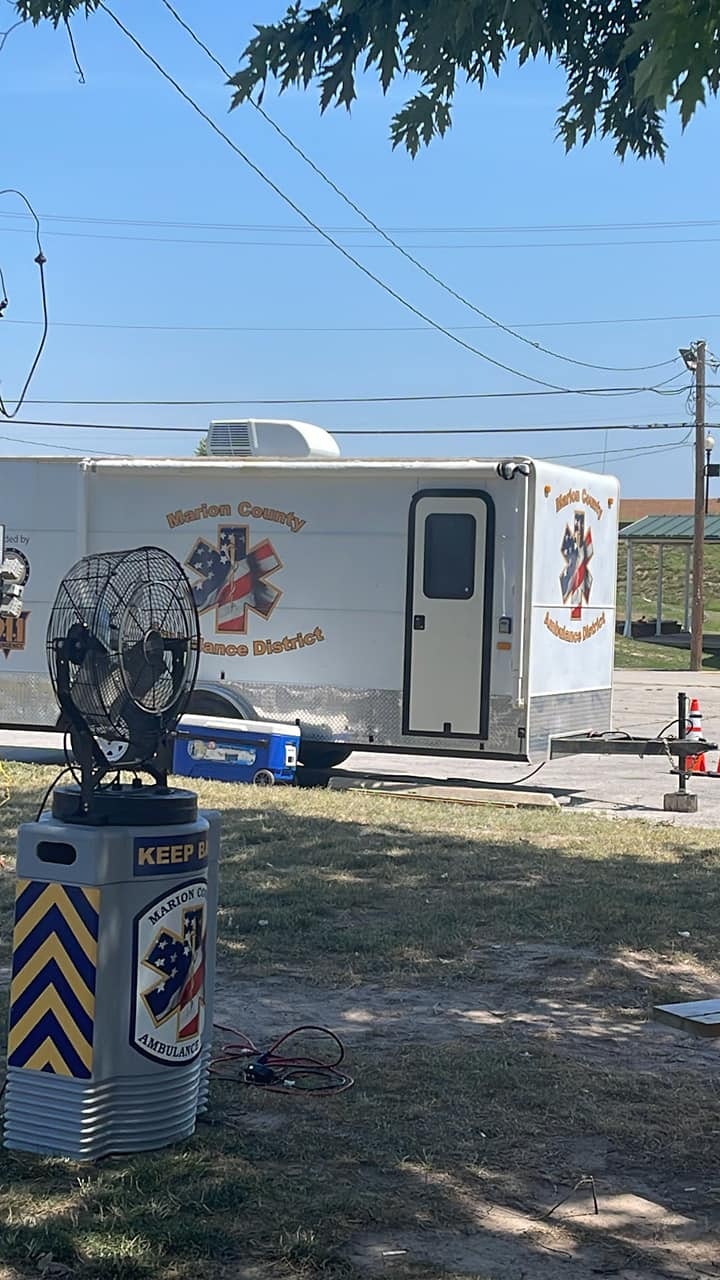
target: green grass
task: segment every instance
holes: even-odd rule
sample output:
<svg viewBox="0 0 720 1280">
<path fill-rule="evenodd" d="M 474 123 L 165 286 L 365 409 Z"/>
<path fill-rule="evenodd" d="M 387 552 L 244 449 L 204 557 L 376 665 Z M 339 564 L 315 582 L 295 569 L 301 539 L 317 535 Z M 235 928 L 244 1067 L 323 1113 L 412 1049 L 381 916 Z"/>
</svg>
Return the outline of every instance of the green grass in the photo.
<svg viewBox="0 0 720 1280">
<path fill-rule="evenodd" d="M 690 657 L 689 648 L 680 648 L 676 646 L 643 641 L 636 638 L 627 639 L 617 636 L 615 643 L 615 668 L 625 669 L 689 671 L 690 667 Z M 702 668 L 709 670 L 720 670 L 720 652 L 707 652 L 703 654 Z"/>
<path fill-rule="evenodd" d="M 656 618 L 658 548 L 637 546 L 634 550 L 633 593 L 633 617 Z M 669 620 L 673 619 L 682 625 L 684 614 L 685 549 L 666 547 L 664 551 L 663 580 L 663 615 Z M 720 632 L 720 544 L 707 544 L 705 548 L 705 569 L 704 576 L 706 629 L 710 632 Z M 617 599 L 619 615 L 624 617 L 626 598 L 626 547 L 621 543 L 618 561 L 618 582 Z"/>
<path fill-rule="evenodd" d="M 632 668 L 652 670 L 689 670 L 689 649 L 649 642 L 636 638 L 629 640 L 616 636 L 615 663 L 617 668 Z M 658 548 L 638 545 L 634 550 L 632 618 L 636 620 L 643 618 L 654 621 L 657 611 L 657 576 Z M 684 625 L 685 572 L 686 563 L 684 549 L 666 547 L 664 551 L 663 574 L 663 619 Z M 720 545 L 708 544 L 705 548 L 705 633 L 720 634 Z M 625 545 L 620 545 L 618 563 L 617 611 L 619 619 L 625 618 L 627 553 Z M 720 652 L 704 652 L 703 669 L 720 670 Z"/>
<path fill-rule="evenodd" d="M 153 1155 L 111 1158 L 93 1166 L 0 1152 L 0 1274 L 103 1280 L 360 1280 L 347 1245 L 359 1233 L 385 1230 L 401 1243 L 405 1232 L 478 1229 L 486 1202 L 537 1213 L 539 1180 L 563 1186 L 585 1172 L 567 1155 L 571 1142 L 593 1134 L 608 1142 L 618 1177 L 658 1195 L 717 1178 L 716 1085 L 700 1071 L 661 1071 L 640 1044 L 641 1070 L 602 1059 L 591 1033 L 571 1055 L 557 1036 L 529 1035 L 520 1023 L 489 1020 L 482 1030 L 436 1034 L 432 1045 L 406 1018 L 395 1042 L 391 1030 L 357 1037 L 350 1053 L 356 1088 L 332 1100 L 281 1098 L 216 1080 L 210 1118 L 193 1139 Z M 483 984 L 492 977 L 507 1008 L 520 1007 L 530 993 L 556 1006 L 581 998 L 600 1022 L 610 1008 L 632 1009 L 638 1032 L 653 1000 L 680 993 L 689 968 L 717 962 L 720 928 L 716 902 L 720 855 L 715 833 L 565 814 L 416 804 L 377 794 L 291 789 L 270 791 L 202 784 L 201 801 L 225 811 L 219 923 L 219 971 L 224 981 L 281 979 L 285 993 L 301 982 L 323 1020 L 325 1001 L 342 995 L 350 1009 L 390 991 L 433 990 L 441 1007 L 471 994 L 483 1006 Z M 32 815 L 53 771 L 12 765 L 10 803 L 0 810 L 0 938 L 7 963 L 12 918 L 14 842 L 18 823 Z M 559 959 L 531 983 L 515 966 L 530 943 L 577 948 L 578 961 Z M 445 1271 L 399 1264 L 387 1269 L 393 1280 L 447 1276 Z M 627 971 L 617 964 L 635 950 L 645 954 L 641 967 Z M 613 1229 L 605 1240 L 611 1262 L 620 1256 Z M 483 1270 L 474 1280 L 497 1280 L 497 1273 Z M 583 1225 L 572 1229 L 581 1248 Z M 492 946 L 506 948 L 494 963 Z"/>
</svg>

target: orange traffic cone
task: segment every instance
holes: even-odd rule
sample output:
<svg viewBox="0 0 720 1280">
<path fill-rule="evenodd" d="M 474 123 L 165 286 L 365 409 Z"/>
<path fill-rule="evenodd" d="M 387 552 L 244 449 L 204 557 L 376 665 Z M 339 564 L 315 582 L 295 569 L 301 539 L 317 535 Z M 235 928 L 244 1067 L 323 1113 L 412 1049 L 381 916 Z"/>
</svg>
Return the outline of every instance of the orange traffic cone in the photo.
<svg viewBox="0 0 720 1280">
<path fill-rule="evenodd" d="M 704 751 L 696 756 L 688 758 L 687 769 L 687 773 L 700 774 L 704 774 L 708 772 L 706 758 Z"/>
<path fill-rule="evenodd" d="M 687 739 L 698 745 L 702 742 L 702 714 L 698 698 L 693 698 L 691 701 L 686 735 Z M 707 767 L 705 752 L 701 752 L 696 755 L 688 756 L 686 762 L 686 772 L 691 773 L 707 773 Z"/>
</svg>

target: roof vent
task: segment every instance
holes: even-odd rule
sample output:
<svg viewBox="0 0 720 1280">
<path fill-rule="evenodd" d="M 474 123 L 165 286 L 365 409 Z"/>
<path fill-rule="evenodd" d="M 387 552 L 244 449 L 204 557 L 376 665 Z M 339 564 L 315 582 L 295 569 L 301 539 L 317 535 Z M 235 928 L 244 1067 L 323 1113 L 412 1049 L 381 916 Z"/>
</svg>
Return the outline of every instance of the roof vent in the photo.
<svg viewBox="0 0 720 1280">
<path fill-rule="evenodd" d="M 207 451 L 209 456 L 269 458 L 316 458 L 333 459 L 340 456 L 339 446 L 331 434 L 316 425 L 292 420 L 227 420 L 211 422 L 207 438 Z"/>
<path fill-rule="evenodd" d="M 208 453 L 246 457 L 252 456 L 253 452 L 251 440 L 250 423 L 244 421 L 232 422 L 213 422 L 210 427 L 208 438 Z"/>
</svg>

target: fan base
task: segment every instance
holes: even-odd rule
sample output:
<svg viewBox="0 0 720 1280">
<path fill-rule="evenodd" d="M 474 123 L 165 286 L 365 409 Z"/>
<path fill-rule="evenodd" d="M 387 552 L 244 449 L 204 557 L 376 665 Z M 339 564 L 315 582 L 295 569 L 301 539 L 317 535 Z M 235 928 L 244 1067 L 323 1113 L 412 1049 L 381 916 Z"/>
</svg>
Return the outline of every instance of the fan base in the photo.
<svg viewBox="0 0 720 1280">
<path fill-rule="evenodd" d="M 190 790 L 178 788 L 167 788 L 151 785 L 139 787 L 128 784 L 108 786 L 92 791 L 89 812 L 82 813 L 79 785 L 70 784 L 56 787 L 53 794 L 52 811 L 53 817 L 63 822 L 73 824 L 147 827 L 180 825 L 193 822 L 197 819 L 198 807 L 196 794 Z"/>
</svg>

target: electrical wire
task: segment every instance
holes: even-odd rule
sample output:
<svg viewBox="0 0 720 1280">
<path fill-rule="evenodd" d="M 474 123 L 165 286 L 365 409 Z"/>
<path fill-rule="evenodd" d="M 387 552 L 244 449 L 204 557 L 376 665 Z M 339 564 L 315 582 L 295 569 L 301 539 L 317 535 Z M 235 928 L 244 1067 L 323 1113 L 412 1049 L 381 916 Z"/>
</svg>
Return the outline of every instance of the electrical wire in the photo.
<svg viewBox="0 0 720 1280">
<path fill-rule="evenodd" d="M 528 774 L 518 779 L 509 779 L 501 785 L 509 785 L 518 786 L 528 781 L 537 775 L 546 765 L 549 761 L 542 761 L 535 769 Z"/>
<path fill-rule="evenodd" d="M 215 1029 L 232 1035 L 235 1039 L 222 1046 L 220 1055 L 211 1061 L 210 1072 L 221 1078 L 233 1080 L 237 1078 L 217 1069 L 237 1062 L 246 1063 L 240 1078 L 246 1084 L 273 1092 L 315 1095 L 344 1092 L 354 1084 L 353 1078 L 339 1069 L 345 1058 L 344 1045 L 338 1036 L 328 1028 L 312 1025 L 299 1025 L 278 1038 L 264 1053 L 242 1031 L 215 1023 Z M 301 1034 L 310 1032 L 327 1039 L 337 1047 L 337 1053 L 332 1062 L 312 1057 L 287 1055 L 278 1051 Z"/>
<path fill-rule="evenodd" d="M 198 332 L 257 333 L 308 333 L 429 333 L 426 325 L 388 326 L 245 326 L 223 325 L 127 324 L 96 321 L 62 321 L 54 320 L 49 323 L 51 328 L 79 328 L 95 330 L 108 330 L 150 332 Z M 572 320 L 518 324 L 515 328 L 538 329 L 546 328 L 658 323 L 720 319 L 720 315 L 630 317 L 623 319 Z M 492 330 L 493 325 L 450 325 L 453 332 Z M 9 325 L 36 325 L 38 321 L 14 318 L 4 320 Z"/>
<path fill-rule="evenodd" d="M 0 51 L 2 51 L 8 38 L 15 30 L 24 25 L 25 19 L 20 19 L 13 24 L 7 29 L 0 33 Z"/>
<path fill-rule="evenodd" d="M 528 391 L 510 392 L 437 393 L 401 395 L 351 396 L 338 397 L 260 398 L 246 397 L 205 399 L 99 399 L 76 398 L 54 399 L 46 398 L 36 399 L 28 398 L 25 403 L 36 406 L 127 407 L 207 407 L 231 405 L 256 405 L 273 406 L 428 402 L 539 397 L 552 395 L 599 394 L 619 395 L 644 393 L 664 396 L 686 394 L 686 387 L 668 389 L 664 383 L 657 386 L 635 387 L 591 388 L 567 390 Z"/>
<path fill-rule="evenodd" d="M 469 234 L 562 233 L 604 231 L 629 231 L 637 229 L 664 229 L 701 227 L 720 227 L 720 218 L 711 220 L 622 223 L 520 225 L 484 226 L 434 226 L 430 225 L 402 226 L 390 226 L 385 229 L 395 233 L 414 234 Z M 293 224 L 243 223 L 230 223 L 137 219 L 40 213 L 41 220 L 84 224 L 251 232 L 304 233 L 304 228 Z M 339 233 L 369 233 L 366 228 L 357 226 L 327 225 L 324 230 Z M 11 213 L 0 213 L 0 218 L 20 217 Z"/>
<path fill-rule="evenodd" d="M 0 415 L 12 420 L 20 410 L 43 353 L 48 334 L 48 311 L 44 268 L 47 261 L 42 248 L 39 219 L 28 199 L 21 191 L 11 188 L 0 190 L 0 197 L 7 195 L 15 195 L 24 203 L 34 223 L 34 231 L 37 249 L 37 254 L 34 260 L 39 269 L 42 313 L 42 330 L 37 350 L 18 399 L 14 401 L 4 401 L 0 395 Z M 7 407 L 7 403 L 13 403 L 16 407 L 10 412 Z"/>
<path fill-rule="evenodd" d="M 675 356 L 669 360 L 638 366 L 609 366 L 574 358 L 533 341 L 482 309 L 440 277 L 384 229 L 321 168 L 268 113 L 261 104 L 250 98 L 250 103 L 262 118 L 336 195 L 390 246 L 450 296 L 503 332 L 517 340 L 546 355 L 574 366 L 609 372 L 638 372 L 664 367 L 677 361 L 681 357 Z M 232 81 L 232 74 L 181 16 L 169 0 L 161 0 L 162 4 L 174 19 L 225 77 L 227 81 Z"/>
<path fill-rule="evenodd" d="M 687 423 L 649 423 L 645 425 L 606 424 L 549 426 L 430 428 L 358 428 L 333 430 L 332 434 L 337 437 L 351 437 L 444 436 L 487 435 L 491 436 L 553 434 L 606 431 L 650 432 L 682 429 Z M 153 434 L 182 434 L 203 435 L 206 429 L 199 427 L 166 426 L 110 423 L 91 423 L 18 419 L 18 425 L 63 429 L 102 431 L 143 432 Z M 707 428 L 720 429 L 720 424 L 708 423 Z"/>
<path fill-rule="evenodd" d="M 581 460 L 585 462 L 593 462 L 599 457 L 614 457 L 618 460 L 628 459 L 637 456 L 644 456 L 669 452 L 685 447 L 688 443 L 692 432 L 690 431 L 682 440 L 662 445 L 651 445 L 630 449 L 626 445 L 624 448 L 609 450 L 604 449 L 602 455 L 594 454 L 587 451 L 573 454 L 547 456 L 544 460 L 549 461 L 566 461 Z"/>
<path fill-rule="evenodd" d="M 411 248 L 435 251 L 493 251 L 547 249 L 561 250 L 564 254 L 568 249 L 630 247 L 635 248 L 640 246 L 701 245 L 720 242 L 720 237 L 696 238 L 688 239 L 626 240 L 557 242 L 515 242 L 496 244 L 414 244 Z M 113 233 L 107 234 L 75 231 L 47 230 L 45 234 L 55 237 L 100 241 L 104 240 L 131 243 L 170 245 L 178 244 L 201 247 L 263 247 L 277 249 L 320 249 L 326 246 L 316 240 L 290 243 L 277 240 L 236 240 L 188 238 L 167 236 L 132 236 Z M 383 250 L 387 246 L 380 244 L 358 244 L 348 243 L 344 247 L 348 249 Z M 24 234 L 24 228 L 4 227 L 5 233 Z M 420 269 L 432 275 L 424 264 L 420 264 Z M 504 327 L 498 320 L 492 327 Z M 397 247 L 408 256 L 404 246 Z M 607 366 L 590 365 L 594 368 L 607 368 Z M 476 310 L 475 305 L 467 301 L 471 309 Z M 618 371 L 613 365 L 609 371 Z M 558 359 L 567 358 L 559 354 Z M 395 248 L 393 243 L 387 248 Z M 651 365 L 642 368 L 656 367 Z"/>
<path fill-rule="evenodd" d="M 65 775 L 73 771 L 66 766 L 57 775 L 50 784 L 44 794 L 36 815 L 35 821 L 39 822 L 48 799 L 51 793 Z"/>
<path fill-rule="evenodd" d="M 67 768 L 67 772 L 71 774 L 73 780 L 78 787 L 82 790 L 82 776 L 77 771 L 71 755 L 70 746 L 70 731 L 66 729 L 63 735 L 63 752 Z"/>
<path fill-rule="evenodd" d="M 86 82 L 84 73 L 80 63 L 74 38 L 69 19 L 65 17 L 64 21 L 72 56 L 78 76 L 79 83 L 83 86 Z"/>
<path fill-rule="evenodd" d="M 0 440 L 8 443 L 17 444 L 22 444 L 30 446 L 51 449 L 62 453 L 71 456 L 77 451 L 73 448 L 66 445 L 57 445 L 47 441 L 41 441 L 4 435 L 0 435 Z M 94 449 L 93 452 L 99 456 L 114 458 L 125 456 L 121 454 L 110 452 L 104 450 Z"/>
<path fill-rule="evenodd" d="M 516 377 L 555 391 L 569 392 L 573 390 L 533 376 L 495 359 L 458 336 L 412 303 L 363 263 L 335 238 L 327 232 L 271 179 L 234 141 L 162 65 L 158 60 L 122 22 L 103 0 L 98 0 L 98 8 L 105 13 L 137 50 L 190 107 L 243 162 L 246 166 L 308 225 L 363 274 L 407 310 L 459 346 L 489 363 Z"/>
</svg>

